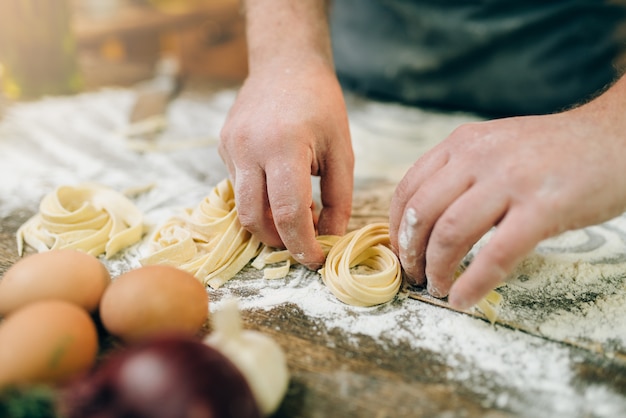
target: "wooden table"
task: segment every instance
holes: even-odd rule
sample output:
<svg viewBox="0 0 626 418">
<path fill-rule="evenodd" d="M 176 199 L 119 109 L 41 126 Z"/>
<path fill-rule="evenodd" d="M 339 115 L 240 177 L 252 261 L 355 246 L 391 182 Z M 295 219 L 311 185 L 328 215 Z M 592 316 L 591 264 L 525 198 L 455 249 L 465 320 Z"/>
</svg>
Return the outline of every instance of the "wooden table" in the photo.
<svg viewBox="0 0 626 418">
<path fill-rule="evenodd" d="M 459 368 L 452 357 L 446 357 L 445 345 L 440 352 L 413 346 L 409 342 L 390 338 L 377 339 L 362 333 L 334 327 L 311 315 L 295 302 L 279 304 L 270 309 L 250 309 L 243 312 L 246 327 L 259 330 L 273 337 L 284 349 L 287 354 L 291 377 L 288 393 L 276 417 L 486 417 L 543 416 L 547 417 L 578 416 L 570 413 L 564 414 L 557 407 L 561 389 L 545 388 L 554 401 L 533 397 L 542 382 L 529 382 L 527 387 L 494 385 L 493 374 L 487 367 L 468 371 L 469 386 L 462 378 L 449 379 L 450 373 Z M 445 320 L 476 324 L 477 333 L 487 329 L 494 338 L 499 336 L 512 343 L 522 338 L 531 347 L 546 347 L 538 350 L 537 363 L 546 365 L 551 352 L 556 352 L 571 365 L 559 385 L 567 389 L 566 402 L 573 393 L 579 393 L 582 404 L 591 403 L 593 409 L 581 412 L 581 416 L 606 416 L 593 400 L 595 388 L 600 387 L 626 398 L 626 363 L 622 360 L 564 343 L 553 342 L 499 325 L 490 330 L 483 321 L 439 307 L 431 307 Z M 393 183 L 386 181 L 359 181 L 355 190 L 355 209 L 351 227 L 386 218 Z M 0 222 L 0 274 L 18 260 L 15 242 L 15 230 L 38 209 L 35 205 L 13 208 L 7 213 L 1 210 L 10 206 L 11 195 L 0 195 L 0 213 L 5 213 Z M 104 112 L 91 120 L 90 115 L 102 100 L 111 100 L 111 109 L 123 108 L 128 101 L 124 91 L 104 97 L 82 97 L 72 114 L 77 120 L 102 122 Z M 43 106 L 49 115 L 31 122 L 50 128 L 56 117 L 61 119 L 73 109 L 71 97 Z M 93 146 L 102 147 L 102 140 L 81 132 L 81 142 L 76 142 L 77 151 L 88 154 Z M 513 346 L 492 347 L 495 362 L 513 363 L 520 359 L 506 358 Z M 102 161 L 104 169 L 132 171 L 132 166 L 126 161 Z M 26 129 L 19 142 L 23 147 L 34 146 L 33 138 Z M 51 169 L 56 174 L 68 171 L 63 162 L 56 161 Z M 198 173 L 190 171 L 200 184 L 207 178 L 201 167 Z M 72 127 L 68 127 L 57 141 L 64 141 L 73 136 Z M 258 278 L 259 273 L 249 269 L 240 274 L 244 277 Z M 175 152 L 168 155 L 171 165 L 181 164 Z M 18 177 L 36 171 L 38 167 L 23 168 Z M 211 292 L 213 302 L 219 301 L 225 293 Z M 1 180 L 14 185 L 25 178 Z M 191 101 L 191 106 L 200 105 L 196 94 Z M 178 109 L 181 116 L 194 113 Z M 137 156 L 137 161 L 144 161 L 148 156 Z M 8 147 L 14 139 L 4 138 Z M 610 412 L 626 404 L 618 403 Z M 212 96 L 206 95 L 204 101 L 210 101 Z M 409 300 L 403 303 L 423 304 Z M 449 335 L 452 345 L 454 335 Z"/>
<path fill-rule="evenodd" d="M 274 338 L 287 352 L 291 380 L 287 395 L 275 417 L 373 417 L 378 418 L 391 417 L 506 417 L 525 416 L 517 411 L 513 412 L 495 407 L 463 385 L 445 378 L 447 369 L 452 366 L 440 362 L 435 353 L 414 350 L 407 345 L 386 347 L 366 336 L 351 335 L 332 329 L 324 329 L 324 324 L 310 318 L 296 305 L 285 304 L 270 310 L 247 311 L 243 313 L 246 328 L 259 330 Z M 608 383 L 618 391 L 626 394 L 626 366 L 622 361 L 608 359 L 590 351 L 564 346 L 577 361 L 576 379 L 583 389 L 599 383 Z M 14 232 L 26 218 L 27 212 L 3 218 L 0 223 L 0 274 L 18 259 L 15 249 Z M 545 417 L 560 416 L 547 409 Z M 515 331 L 503 327 L 499 332 L 511 333 Z M 214 303 L 220 297 L 212 297 Z"/>
</svg>

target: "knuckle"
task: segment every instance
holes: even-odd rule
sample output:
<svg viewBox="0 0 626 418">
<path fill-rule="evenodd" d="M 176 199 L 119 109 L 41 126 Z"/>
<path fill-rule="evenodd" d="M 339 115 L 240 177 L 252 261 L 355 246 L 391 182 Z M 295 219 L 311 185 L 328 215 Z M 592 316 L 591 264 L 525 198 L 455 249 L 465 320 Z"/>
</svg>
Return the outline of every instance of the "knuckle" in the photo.
<svg viewBox="0 0 626 418">
<path fill-rule="evenodd" d="M 409 200 L 409 198 L 412 194 L 412 189 L 410 188 L 410 184 L 407 177 L 406 177 L 401 180 L 397 186 L 392 199 L 392 205 L 397 204 L 396 202 L 404 202 Z"/>
<path fill-rule="evenodd" d="M 253 214 L 246 212 L 239 212 L 238 217 L 239 217 L 239 221 L 242 227 L 247 230 L 251 232 L 256 232 L 259 221 Z"/>
<path fill-rule="evenodd" d="M 432 238 L 439 247 L 446 248 L 460 246 L 463 242 L 464 238 L 460 232 L 460 228 L 461 220 L 455 216 L 444 216 L 436 223 Z"/>
<path fill-rule="evenodd" d="M 253 233 L 259 230 L 262 226 L 263 220 L 259 213 L 255 211 L 247 209 L 246 208 L 247 205 L 242 205 L 242 207 L 238 208 L 238 218 L 239 222 L 243 228 Z"/>
<path fill-rule="evenodd" d="M 511 263 L 511 259 L 510 254 L 503 250 L 496 248 L 491 247 L 489 252 L 485 254 L 485 258 L 484 259 L 488 264 L 492 266 L 492 270 L 496 271 L 498 273 L 504 272 L 507 268 L 507 266 Z"/>
<path fill-rule="evenodd" d="M 243 214 L 239 213 L 239 221 L 242 227 L 250 233 L 254 235 L 265 244 L 274 247 L 279 248 L 283 246 L 283 244 L 280 238 L 272 228 L 264 228 L 263 219 L 255 217 L 251 214 Z"/>
<path fill-rule="evenodd" d="M 226 123 L 221 129 L 219 133 L 220 143 L 227 143 L 237 141 L 246 136 L 247 136 L 246 130 L 231 123 Z"/>
<path fill-rule="evenodd" d="M 342 222 L 346 222 L 350 219 L 352 212 L 352 207 L 351 202 L 346 201 L 341 204 L 340 204 L 333 208 L 333 215 L 337 218 L 341 220 Z"/>
<path fill-rule="evenodd" d="M 480 135 L 483 131 L 483 125 L 479 122 L 469 122 L 460 125 L 452 131 L 450 137 L 457 137 L 462 139 L 475 137 L 476 135 Z"/>
<path fill-rule="evenodd" d="M 275 224 L 279 227 L 283 227 L 287 228 L 292 227 L 299 222 L 305 220 L 300 217 L 301 212 L 298 203 L 289 203 L 280 203 L 272 205 L 272 212 L 274 219 Z"/>
</svg>

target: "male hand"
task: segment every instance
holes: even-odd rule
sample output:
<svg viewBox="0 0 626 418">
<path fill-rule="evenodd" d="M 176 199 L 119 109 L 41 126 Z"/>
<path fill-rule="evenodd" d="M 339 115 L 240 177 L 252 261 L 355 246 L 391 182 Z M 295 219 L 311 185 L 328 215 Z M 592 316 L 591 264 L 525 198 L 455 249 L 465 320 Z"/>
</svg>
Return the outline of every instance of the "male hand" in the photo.
<svg viewBox="0 0 626 418">
<path fill-rule="evenodd" d="M 626 134 L 622 116 L 625 108 L 623 95 L 613 94 L 571 111 L 552 115 L 511 118 L 463 125 L 416 162 L 400 183 L 392 201 L 390 217 L 392 243 L 409 278 L 417 284 L 427 283 L 429 293 L 437 297 L 449 296 L 450 305 L 460 309 L 468 309 L 504 280 L 518 262 L 542 240 L 565 231 L 603 222 L 626 211 Z M 475 243 L 495 225 L 495 232 L 464 273 L 454 282 L 454 274 L 460 262 Z"/>
<path fill-rule="evenodd" d="M 297 260 L 311 269 L 317 269 L 325 261 L 322 249 L 315 239 L 316 229 L 314 222 L 311 175 L 320 177 L 321 199 L 322 206 L 317 227 L 320 234 L 344 234 L 351 212 L 354 161 L 346 109 L 341 89 L 332 68 L 325 64 L 314 60 L 299 63 L 276 60 L 269 65 L 258 69 L 245 81 L 222 129 L 219 151 L 229 171 L 234 187 L 237 207 L 242 225 L 266 244 L 273 247 L 286 247 Z"/>
</svg>

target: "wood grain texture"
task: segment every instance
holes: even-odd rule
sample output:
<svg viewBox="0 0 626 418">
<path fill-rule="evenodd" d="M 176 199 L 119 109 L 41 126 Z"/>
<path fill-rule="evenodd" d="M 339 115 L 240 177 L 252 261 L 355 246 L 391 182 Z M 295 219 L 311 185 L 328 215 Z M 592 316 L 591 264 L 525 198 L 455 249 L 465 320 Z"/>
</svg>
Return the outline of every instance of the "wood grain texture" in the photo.
<svg viewBox="0 0 626 418">
<path fill-rule="evenodd" d="M 572 418 L 619 415 L 617 408 L 626 404 L 626 372 L 625 361 L 619 357 L 519 331 L 504 325 L 491 326 L 484 321 L 451 311 L 445 307 L 407 299 L 388 306 L 386 313 L 400 311 L 392 323 L 379 312 L 356 312 L 329 304 L 340 315 L 352 315 L 347 326 L 340 327 L 297 300 L 281 301 L 272 297 L 291 284 L 321 293 L 328 289 L 308 286 L 307 280 L 315 277 L 307 276 L 299 282 L 302 271 L 294 267 L 291 277 L 280 283 L 245 285 L 246 281 L 262 280 L 262 272 L 247 267 L 220 291 L 209 290 L 213 304 L 234 293 L 248 300 L 270 296 L 272 306 L 246 308 L 242 313 L 246 328 L 259 330 L 273 337 L 286 351 L 291 377 L 288 393 L 276 417 L 519 417 L 564 416 L 562 408 L 573 404 L 581 412 L 564 415 Z M 148 211 L 196 204 L 214 184 L 223 178 L 224 172 L 214 149 L 191 149 L 170 153 L 134 154 L 127 150 L 114 148 L 106 133 L 112 131 L 122 107 L 117 93 L 106 92 L 79 98 L 75 106 L 72 99 L 42 105 L 37 118 L 21 117 L 20 108 L 11 117 L 15 124 L 21 123 L 18 138 L 8 134 L 0 142 L 1 150 L 21 157 L 1 184 L 7 190 L 0 199 L 0 275 L 17 260 L 15 230 L 37 210 L 37 204 L 6 210 L 21 201 L 10 197 L 28 191 L 28 196 L 43 195 L 59 182 L 80 180 L 101 181 L 106 174 L 114 174 L 118 187 L 142 185 L 154 181 L 176 180 L 175 186 L 143 202 Z M 356 179 L 351 229 L 386 219 L 395 183 L 370 177 Z M 226 108 L 207 106 L 212 96 L 201 96 L 202 100 L 187 100 L 183 94 L 172 108 L 172 134 L 182 125 L 205 124 L 212 116 L 221 121 Z M 538 291 L 524 293 L 526 311 L 546 309 Z M 73 172 L 76 157 L 99 169 L 78 180 Z M 376 334 L 357 329 L 360 324 L 373 324 L 390 326 L 392 332 Z M 116 342 L 103 334 L 103 354 L 117 346 Z M 55 112 L 66 112 L 81 124 L 69 124 Z M 366 111 L 382 118 L 379 106 L 372 104 Z M 381 128 L 372 139 L 394 137 Z M 522 376 L 502 374 L 509 372 L 523 374 L 527 368 L 539 371 Z M 437 345 L 424 342 L 424 334 L 433 339 L 441 337 Z M 403 121 L 394 119 L 390 126 L 397 128 Z M 377 119 L 368 116 L 367 123 L 374 125 Z M 202 333 L 211 332 L 208 322 Z M 395 338 L 395 331 L 407 338 Z M 435 116 L 425 115 L 425 123 Z M 420 315 L 417 319 L 407 316 L 416 313 Z"/>
</svg>

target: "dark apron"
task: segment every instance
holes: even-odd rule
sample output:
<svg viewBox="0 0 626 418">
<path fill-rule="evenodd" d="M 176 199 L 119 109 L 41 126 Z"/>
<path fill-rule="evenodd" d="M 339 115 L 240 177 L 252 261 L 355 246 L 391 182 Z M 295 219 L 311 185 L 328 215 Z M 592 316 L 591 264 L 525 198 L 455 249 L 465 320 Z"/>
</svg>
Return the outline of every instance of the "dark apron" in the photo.
<svg viewBox="0 0 626 418">
<path fill-rule="evenodd" d="M 331 26 L 336 69 L 344 88 L 375 98 L 423 106 L 470 111 L 492 116 L 502 116 L 549 113 L 565 109 L 589 99 L 615 80 L 619 74 L 614 64 L 626 45 L 626 27 L 618 28 L 626 22 L 626 6 L 603 0 L 488 0 L 481 1 L 417 0 L 334 0 L 331 10 Z"/>
</svg>

